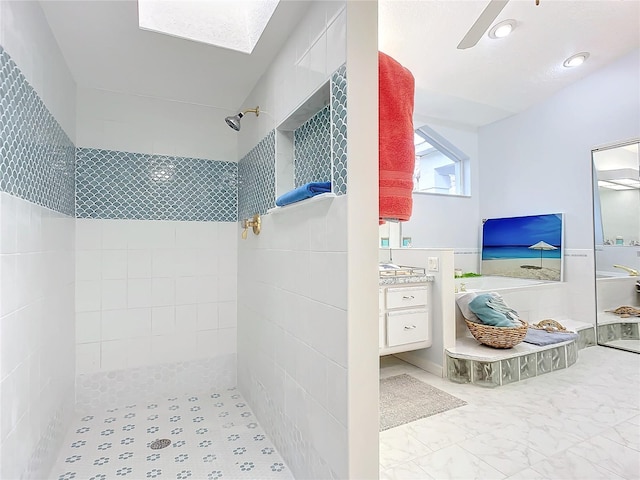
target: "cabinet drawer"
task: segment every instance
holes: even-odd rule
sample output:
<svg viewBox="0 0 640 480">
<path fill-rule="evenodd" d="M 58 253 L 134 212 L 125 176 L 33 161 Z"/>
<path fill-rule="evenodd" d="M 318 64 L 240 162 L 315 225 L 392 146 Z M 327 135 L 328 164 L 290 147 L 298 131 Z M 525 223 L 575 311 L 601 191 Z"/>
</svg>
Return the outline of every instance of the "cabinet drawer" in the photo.
<svg viewBox="0 0 640 480">
<path fill-rule="evenodd" d="M 425 286 L 421 287 L 401 288 L 388 288 L 386 292 L 386 309 L 420 306 L 427 305 L 428 297 L 428 288 Z"/>
<path fill-rule="evenodd" d="M 393 312 L 387 313 L 387 345 L 391 347 L 411 343 L 419 342 L 428 340 L 429 333 L 428 328 L 429 321 L 427 309 L 412 310 Z"/>
</svg>

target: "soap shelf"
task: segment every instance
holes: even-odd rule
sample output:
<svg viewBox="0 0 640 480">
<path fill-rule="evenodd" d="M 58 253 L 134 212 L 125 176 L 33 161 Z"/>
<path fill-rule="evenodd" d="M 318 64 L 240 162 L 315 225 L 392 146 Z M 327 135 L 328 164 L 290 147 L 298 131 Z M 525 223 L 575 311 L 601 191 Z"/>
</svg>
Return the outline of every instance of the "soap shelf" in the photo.
<svg viewBox="0 0 640 480">
<path fill-rule="evenodd" d="M 315 204 L 327 200 L 331 200 L 336 197 L 336 194 L 329 192 L 327 192 L 290 204 L 286 205 L 282 207 L 275 207 L 268 209 L 266 213 L 271 215 L 287 211 L 295 210 L 305 205 Z"/>
</svg>

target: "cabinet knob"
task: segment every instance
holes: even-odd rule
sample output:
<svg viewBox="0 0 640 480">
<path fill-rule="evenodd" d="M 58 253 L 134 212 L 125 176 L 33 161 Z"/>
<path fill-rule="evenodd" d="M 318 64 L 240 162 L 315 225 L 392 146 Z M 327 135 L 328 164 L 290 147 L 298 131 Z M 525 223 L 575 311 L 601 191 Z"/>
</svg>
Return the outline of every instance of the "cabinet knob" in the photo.
<svg viewBox="0 0 640 480">
<path fill-rule="evenodd" d="M 412 299 L 416 298 L 412 295 L 408 295 L 410 296 L 404 296 L 401 298 L 406 299 Z"/>
<path fill-rule="evenodd" d="M 408 325 L 403 327 L 405 328 L 403 329 L 407 330 L 411 330 L 416 328 L 416 325 Z"/>
</svg>

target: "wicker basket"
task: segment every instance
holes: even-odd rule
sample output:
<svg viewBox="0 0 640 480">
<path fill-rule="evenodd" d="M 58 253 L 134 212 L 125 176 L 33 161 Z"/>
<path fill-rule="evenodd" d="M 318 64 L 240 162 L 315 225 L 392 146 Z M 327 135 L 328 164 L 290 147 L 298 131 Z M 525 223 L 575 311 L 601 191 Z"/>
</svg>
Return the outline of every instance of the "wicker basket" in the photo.
<svg viewBox="0 0 640 480">
<path fill-rule="evenodd" d="M 528 323 L 522 320 L 518 320 L 523 324 L 517 327 L 497 327 L 471 322 L 465 319 L 467 325 L 472 334 L 480 343 L 496 348 L 510 348 L 522 342 L 527 332 Z"/>
</svg>

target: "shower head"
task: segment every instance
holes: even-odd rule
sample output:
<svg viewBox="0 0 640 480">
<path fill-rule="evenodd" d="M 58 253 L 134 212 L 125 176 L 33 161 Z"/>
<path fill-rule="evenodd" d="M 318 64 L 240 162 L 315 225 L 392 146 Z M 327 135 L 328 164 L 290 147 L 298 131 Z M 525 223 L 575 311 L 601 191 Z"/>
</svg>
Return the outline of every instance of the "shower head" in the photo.
<svg viewBox="0 0 640 480">
<path fill-rule="evenodd" d="M 259 105 L 254 109 L 248 109 L 233 116 L 229 116 L 225 118 L 225 121 L 229 127 L 236 131 L 239 131 L 241 127 L 240 121 L 246 113 L 255 113 L 259 117 Z"/>
</svg>

